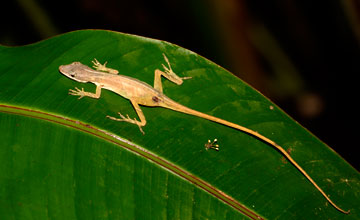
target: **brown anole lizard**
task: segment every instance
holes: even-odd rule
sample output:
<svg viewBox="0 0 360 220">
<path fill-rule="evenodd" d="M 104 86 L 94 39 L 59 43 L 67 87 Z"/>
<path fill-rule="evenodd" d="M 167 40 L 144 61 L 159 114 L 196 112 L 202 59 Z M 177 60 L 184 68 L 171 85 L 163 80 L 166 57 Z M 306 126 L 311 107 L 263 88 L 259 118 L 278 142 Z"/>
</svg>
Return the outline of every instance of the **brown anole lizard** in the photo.
<svg viewBox="0 0 360 220">
<path fill-rule="evenodd" d="M 155 71 L 154 88 L 148 84 L 137 79 L 127 76 L 119 75 L 117 70 L 106 67 L 106 62 L 103 66 L 95 58 L 93 62 L 95 70 L 77 61 L 67 65 L 61 65 L 59 68 L 60 72 L 71 79 L 83 83 L 91 82 L 96 85 L 96 93 L 86 92 L 82 89 L 75 88 L 75 90 L 70 89 L 68 94 L 78 96 L 79 99 L 85 96 L 95 98 L 99 98 L 101 94 L 101 89 L 107 89 L 125 98 L 130 100 L 140 120 L 132 119 L 127 115 L 125 118 L 119 111 L 120 118 L 116 118 L 111 116 L 106 116 L 110 119 L 118 121 L 123 121 L 137 125 L 142 133 L 144 134 L 142 127 L 146 125 L 146 119 L 139 105 L 167 108 L 176 111 L 192 115 L 222 124 L 249 134 L 263 141 L 279 150 L 321 193 L 331 205 L 341 212 L 347 214 L 351 211 L 345 211 L 337 206 L 324 192 L 290 155 L 287 151 L 270 139 L 252 130 L 242 126 L 186 107 L 168 98 L 163 92 L 161 77 L 162 76 L 179 85 L 183 84 L 183 80 L 192 77 L 178 77 L 173 71 L 167 57 L 163 54 L 168 67 L 163 64 L 164 71 L 157 69 Z"/>
</svg>

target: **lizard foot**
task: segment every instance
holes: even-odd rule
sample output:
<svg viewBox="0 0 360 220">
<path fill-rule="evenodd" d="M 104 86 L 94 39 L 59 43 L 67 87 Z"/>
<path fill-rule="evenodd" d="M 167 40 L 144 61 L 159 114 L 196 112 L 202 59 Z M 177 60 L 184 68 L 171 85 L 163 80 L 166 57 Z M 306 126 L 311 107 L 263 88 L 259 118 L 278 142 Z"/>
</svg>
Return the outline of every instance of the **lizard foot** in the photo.
<svg viewBox="0 0 360 220">
<path fill-rule="evenodd" d="M 164 73 L 165 73 L 167 78 L 171 81 L 179 85 L 182 84 L 182 80 L 185 80 L 193 78 L 191 77 L 181 77 L 177 76 L 175 72 L 173 71 L 170 63 L 168 59 L 164 53 L 163 52 L 163 57 L 166 63 L 167 63 L 167 67 L 165 64 L 162 64 L 163 70 L 164 68 Z"/>
<path fill-rule="evenodd" d="M 95 57 L 93 61 L 92 60 L 93 65 L 94 63 L 93 68 L 99 71 L 107 72 L 110 73 L 114 74 L 118 74 L 118 71 L 117 70 L 106 67 L 107 61 L 103 64 L 101 64 Z"/>
<path fill-rule="evenodd" d="M 108 118 L 112 120 L 119 121 L 124 121 L 129 123 L 136 124 L 139 128 L 140 132 L 143 134 L 145 134 L 143 130 L 142 131 L 142 127 L 141 122 L 137 121 L 134 117 L 134 119 L 132 119 L 128 116 L 130 115 L 126 115 L 126 117 L 119 112 L 118 113 L 121 118 L 117 118 L 110 116 L 105 116 Z"/>
<path fill-rule="evenodd" d="M 75 86 L 75 90 L 71 89 L 69 89 L 69 95 L 79 96 L 78 100 L 79 99 L 83 98 L 86 94 L 86 93 L 83 88 L 81 90 L 76 87 Z"/>
</svg>

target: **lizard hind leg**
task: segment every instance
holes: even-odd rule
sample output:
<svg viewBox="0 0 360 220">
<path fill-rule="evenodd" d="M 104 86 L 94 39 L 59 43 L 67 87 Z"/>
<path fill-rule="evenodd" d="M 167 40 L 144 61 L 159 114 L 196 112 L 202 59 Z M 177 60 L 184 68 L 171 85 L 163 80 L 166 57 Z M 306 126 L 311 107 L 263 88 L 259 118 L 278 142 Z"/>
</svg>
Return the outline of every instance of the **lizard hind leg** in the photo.
<svg viewBox="0 0 360 220">
<path fill-rule="evenodd" d="M 146 120 L 144 115 L 140 107 L 135 101 L 131 100 L 130 100 L 140 120 L 141 121 L 139 121 L 134 118 L 135 119 L 131 119 L 128 115 L 124 116 L 119 112 L 117 113 L 119 114 L 121 118 L 117 118 L 110 116 L 105 116 L 108 118 L 112 120 L 120 121 L 124 121 L 129 123 L 136 124 L 139 128 L 140 132 L 143 134 L 145 134 L 143 130 L 142 131 L 142 127 L 146 125 Z"/>
</svg>

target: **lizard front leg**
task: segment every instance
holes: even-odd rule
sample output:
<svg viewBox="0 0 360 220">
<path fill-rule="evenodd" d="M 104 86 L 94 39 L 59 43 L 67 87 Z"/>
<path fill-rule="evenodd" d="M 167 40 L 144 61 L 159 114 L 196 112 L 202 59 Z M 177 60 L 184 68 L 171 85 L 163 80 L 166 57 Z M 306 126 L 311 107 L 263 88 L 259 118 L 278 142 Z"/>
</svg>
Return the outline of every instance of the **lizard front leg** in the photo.
<svg viewBox="0 0 360 220">
<path fill-rule="evenodd" d="M 117 113 L 119 114 L 121 118 L 117 118 L 110 116 L 105 116 L 108 118 L 112 120 L 120 121 L 124 121 L 129 123 L 136 124 L 139 128 L 142 133 L 145 134 L 143 130 L 142 131 L 142 127 L 146 125 L 146 120 L 144 115 L 140 107 L 137 102 L 133 101 L 135 100 L 130 100 L 132 104 L 135 109 L 138 116 L 140 120 L 141 121 L 139 121 L 134 118 L 135 119 L 131 119 L 128 115 L 124 116 L 119 112 Z"/>
<path fill-rule="evenodd" d="M 161 76 L 163 76 L 172 82 L 178 84 L 176 85 L 180 85 L 182 84 L 184 79 L 189 79 L 193 77 L 180 77 L 175 74 L 172 69 L 169 61 L 165 54 L 163 54 L 164 59 L 168 66 L 168 67 L 163 64 L 162 65 L 164 69 L 164 71 L 162 71 L 158 69 L 155 70 L 154 84 L 154 88 L 160 92 L 162 93 L 163 91 L 161 79 Z"/>
<path fill-rule="evenodd" d="M 75 90 L 71 89 L 69 89 L 69 93 L 70 95 L 79 96 L 78 100 L 79 99 L 80 99 L 84 97 L 85 96 L 87 96 L 93 98 L 99 98 L 101 94 L 101 88 L 104 86 L 100 85 L 97 85 L 96 89 L 96 93 L 86 92 L 85 92 L 83 88 L 81 90 L 76 87 L 75 86 Z"/>
<path fill-rule="evenodd" d="M 95 57 L 94 60 L 91 62 L 94 64 L 93 68 L 99 71 L 107 72 L 113 74 L 118 74 L 118 70 L 117 70 L 110 68 L 106 67 L 107 61 L 103 64 L 101 64 Z"/>
</svg>

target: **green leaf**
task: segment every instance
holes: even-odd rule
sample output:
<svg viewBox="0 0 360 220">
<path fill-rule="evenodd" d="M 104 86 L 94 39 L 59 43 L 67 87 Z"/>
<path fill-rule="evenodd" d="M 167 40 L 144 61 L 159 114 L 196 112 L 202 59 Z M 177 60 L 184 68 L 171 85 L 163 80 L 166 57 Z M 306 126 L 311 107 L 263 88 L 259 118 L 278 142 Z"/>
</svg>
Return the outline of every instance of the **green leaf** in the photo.
<svg viewBox="0 0 360 220">
<path fill-rule="evenodd" d="M 88 30 L 69 33 L 31 45 L 13 48 L 0 46 L 0 129 L 1 135 L 0 158 L 0 219 L 259 219 L 360 219 L 360 174 L 331 149 L 298 124 L 262 95 L 226 70 L 194 53 L 166 42 L 120 33 L 105 31 Z M 352 210 L 349 215 L 342 214 L 329 204 L 316 188 L 272 146 L 242 132 L 204 119 L 166 109 L 141 106 L 147 121 L 143 135 L 136 125 L 106 119 L 107 115 L 117 117 L 117 112 L 137 118 L 130 101 L 103 88 L 100 99 L 85 97 L 80 100 L 68 94 L 68 90 L 77 87 L 95 93 L 95 86 L 90 83 L 83 84 L 70 79 L 59 73 L 58 66 L 76 61 L 91 66 L 94 57 L 102 63 L 108 61 L 107 67 L 119 70 L 120 74 L 131 76 L 152 85 L 155 71 L 164 63 L 163 52 L 168 57 L 174 71 L 181 77 L 192 76 L 180 86 L 163 79 L 164 93 L 172 99 L 188 107 L 252 129 L 274 141 L 290 152 L 293 157 L 331 198 L 340 208 Z M 204 144 L 218 138 L 219 150 L 205 149 Z"/>
</svg>

